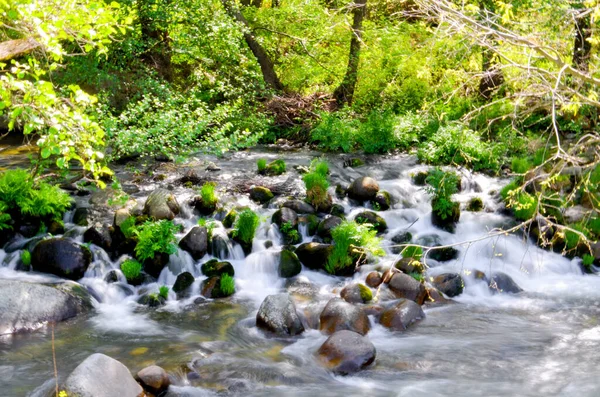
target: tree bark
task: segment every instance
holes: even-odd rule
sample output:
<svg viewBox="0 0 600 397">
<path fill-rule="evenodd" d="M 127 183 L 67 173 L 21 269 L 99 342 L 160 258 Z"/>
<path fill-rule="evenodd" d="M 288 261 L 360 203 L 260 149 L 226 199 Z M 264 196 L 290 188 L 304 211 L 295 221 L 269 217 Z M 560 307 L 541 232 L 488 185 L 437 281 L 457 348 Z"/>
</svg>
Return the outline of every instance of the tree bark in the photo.
<svg viewBox="0 0 600 397">
<path fill-rule="evenodd" d="M 357 77 L 359 64 L 362 41 L 362 25 L 365 14 L 367 0 L 356 0 L 352 9 L 353 16 L 352 35 L 349 54 L 348 64 L 345 76 L 341 83 L 335 90 L 333 95 L 339 105 L 348 104 L 349 106 L 352 102 L 357 81 Z"/>
<path fill-rule="evenodd" d="M 172 53 L 171 44 L 171 40 L 167 29 L 168 23 L 161 12 L 167 12 L 170 0 L 138 0 L 137 4 L 139 21 L 142 38 L 145 44 L 145 51 L 142 57 L 146 62 L 158 72 L 160 76 L 168 81 L 172 81 L 173 75 L 173 70 L 171 60 Z M 161 2 L 166 4 L 160 4 Z"/>
<path fill-rule="evenodd" d="M 284 86 L 279 79 L 275 71 L 273 62 L 272 61 L 265 50 L 250 31 L 249 25 L 247 21 L 231 0 L 220 0 L 229 16 L 244 26 L 243 36 L 248 46 L 257 60 L 260 66 L 264 81 L 270 87 L 278 91 L 283 91 Z"/>
<path fill-rule="evenodd" d="M 591 37 L 591 12 L 585 9 L 581 10 L 580 7 L 575 6 L 575 16 L 574 20 L 575 28 L 575 32 L 572 63 L 574 67 L 583 72 L 588 72 L 592 46 L 588 39 Z"/>
<path fill-rule="evenodd" d="M 482 76 L 479 83 L 479 93 L 482 98 L 489 100 L 494 92 L 504 81 L 503 74 L 499 67 L 497 60 L 493 51 L 484 47 L 482 50 Z M 485 25 L 490 25 L 487 23 L 488 11 L 493 13 L 495 10 L 493 1 L 485 0 L 481 0 L 479 5 L 480 7 L 480 15 L 482 20 Z M 497 44 L 495 38 L 492 38 L 493 45 Z"/>
</svg>

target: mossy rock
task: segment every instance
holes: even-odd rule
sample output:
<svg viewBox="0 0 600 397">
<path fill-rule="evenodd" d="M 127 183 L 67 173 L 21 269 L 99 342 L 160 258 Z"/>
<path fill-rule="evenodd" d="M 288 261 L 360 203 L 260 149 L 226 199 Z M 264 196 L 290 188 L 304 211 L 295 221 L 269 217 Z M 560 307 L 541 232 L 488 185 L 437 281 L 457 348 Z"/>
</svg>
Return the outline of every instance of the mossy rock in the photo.
<svg viewBox="0 0 600 397">
<path fill-rule="evenodd" d="M 256 187 L 251 188 L 250 193 L 250 198 L 254 201 L 263 204 L 269 202 L 274 196 L 272 192 L 267 188 L 258 186 Z"/>
<path fill-rule="evenodd" d="M 201 265 L 201 271 L 206 277 L 220 276 L 223 274 L 227 274 L 232 277 L 236 274 L 234 268 L 230 262 L 223 261 L 219 261 L 216 259 L 212 259 Z"/>
<path fill-rule="evenodd" d="M 222 223 L 225 228 L 231 228 L 235 222 L 238 212 L 234 209 L 232 209 L 228 211 L 223 220 Z"/>
<path fill-rule="evenodd" d="M 295 276 L 299 274 L 302 270 L 302 266 L 300 261 L 296 254 L 286 249 L 282 250 L 280 255 L 279 270 L 279 276 L 285 278 L 290 278 Z"/>
<path fill-rule="evenodd" d="M 418 186 L 425 186 L 426 184 L 426 180 L 428 176 L 428 173 L 423 171 L 422 171 L 413 175 L 412 178 L 413 183 Z"/>
<path fill-rule="evenodd" d="M 424 273 L 424 265 L 419 261 L 412 258 L 403 258 L 395 263 L 394 267 L 399 270 L 407 274 L 415 273 L 422 274 Z"/>
<path fill-rule="evenodd" d="M 479 197 L 474 197 L 469 200 L 469 201 L 467 205 L 467 211 L 474 212 L 478 212 L 482 210 L 484 205 L 483 204 L 483 200 Z"/>
<path fill-rule="evenodd" d="M 201 289 L 201 294 L 206 297 L 214 299 L 223 298 L 230 296 L 235 292 L 235 288 L 233 291 L 228 291 L 223 287 L 222 276 L 212 276 L 202 282 Z"/>
<path fill-rule="evenodd" d="M 372 205 L 375 210 L 381 211 L 385 211 L 389 209 L 391 207 L 392 203 L 392 198 L 390 193 L 386 191 L 379 191 L 373 199 L 372 201 Z"/>
<path fill-rule="evenodd" d="M 369 224 L 379 233 L 384 233 L 387 229 L 387 223 L 382 217 L 371 211 L 364 211 L 355 216 L 355 221 L 359 224 Z"/>
<path fill-rule="evenodd" d="M 156 293 L 151 293 L 143 295 L 138 299 L 137 303 L 143 305 L 145 305 L 151 307 L 158 307 L 163 306 L 166 302 L 165 298 Z"/>
<path fill-rule="evenodd" d="M 460 218 L 460 204 L 457 202 L 453 202 L 453 206 L 450 214 L 444 217 L 436 211 L 432 211 L 431 218 L 433 225 L 449 232 L 453 233 L 458 222 Z M 432 202 L 432 207 L 435 207 L 435 202 Z"/>
<path fill-rule="evenodd" d="M 299 223 L 308 225 L 308 234 L 309 236 L 313 236 L 317 233 L 319 222 L 320 224 L 320 219 L 315 215 L 311 214 L 304 217 L 299 218 Z"/>
<path fill-rule="evenodd" d="M 278 159 L 277 159 L 268 164 L 265 169 L 264 172 L 265 175 L 273 176 L 280 175 L 286 172 L 286 165 L 284 160 Z"/>
<path fill-rule="evenodd" d="M 346 301 L 350 303 L 366 303 L 372 300 L 373 298 L 371 289 L 364 285 L 360 283 L 356 283 L 347 286 L 343 288 L 340 294 L 342 298 Z"/>
<path fill-rule="evenodd" d="M 330 211 L 330 215 L 336 216 L 343 219 L 345 218 L 345 210 L 343 206 L 339 204 L 333 204 Z"/>
</svg>

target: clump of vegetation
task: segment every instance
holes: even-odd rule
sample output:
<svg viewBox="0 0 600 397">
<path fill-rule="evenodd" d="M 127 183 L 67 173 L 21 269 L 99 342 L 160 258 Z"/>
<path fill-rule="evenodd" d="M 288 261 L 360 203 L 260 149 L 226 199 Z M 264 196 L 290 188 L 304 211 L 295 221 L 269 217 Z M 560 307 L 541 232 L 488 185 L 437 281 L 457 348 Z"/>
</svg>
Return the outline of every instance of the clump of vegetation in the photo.
<svg viewBox="0 0 600 397">
<path fill-rule="evenodd" d="M 428 185 L 424 188 L 432 197 L 432 210 L 443 220 L 452 217 L 458 203 L 452 201 L 452 195 L 458 192 L 459 177 L 454 173 L 450 172 L 445 172 L 439 168 L 435 168 L 429 172 L 426 181 Z"/>
<path fill-rule="evenodd" d="M 425 281 L 425 277 L 423 274 L 416 272 L 410 272 L 412 273 L 408 273 L 408 275 L 417 281 L 422 283 L 423 282 Z"/>
<path fill-rule="evenodd" d="M 369 114 L 364 122 L 359 125 L 357 140 L 366 153 L 386 153 L 396 148 L 397 141 L 395 134 L 395 124 L 396 118 L 394 114 L 390 111 L 381 112 L 380 110 L 373 110 Z"/>
<path fill-rule="evenodd" d="M 350 251 L 353 246 L 364 250 L 364 252 L 373 255 L 378 256 L 385 255 L 381 245 L 381 239 L 376 236 L 376 231 L 371 229 L 368 225 L 360 225 L 353 221 L 346 221 L 332 229 L 331 233 L 334 246 L 332 253 L 329 257 L 325 268 L 328 273 L 335 274 L 346 269 L 354 264 L 353 258 Z"/>
<path fill-rule="evenodd" d="M 245 244 L 251 244 L 254 238 L 257 229 L 260 223 L 260 218 L 255 212 L 250 209 L 246 209 L 239 213 L 235 222 L 233 232 L 233 236 L 239 241 Z"/>
<path fill-rule="evenodd" d="M 320 115 L 321 120 L 311 132 L 311 140 L 318 143 L 318 147 L 325 150 L 335 152 L 339 151 L 347 153 L 352 151 L 356 144 L 356 136 L 357 132 L 356 121 L 350 118 L 347 113 L 343 112 L 330 113 L 325 112 Z"/>
<path fill-rule="evenodd" d="M 293 225 L 291 222 L 286 222 L 281 225 L 281 226 L 280 230 L 284 237 L 284 242 L 287 244 L 296 244 L 298 243 L 302 240 L 298 231 Z"/>
<path fill-rule="evenodd" d="M 123 221 L 119 227 L 122 233 L 127 239 L 134 238 L 137 234 L 136 222 L 136 218 L 133 216 L 129 217 Z"/>
<path fill-rule="evenodd" d="M 20 259 L 22 264 L 27 267 L 29 267 L 31 264 L 31 253 L 27 250 L 23 250 L 20 255 Z"/>
<path fill-rule="evenodd" d="M 327 207 L 331 202 L 331 198 L 327 190 L 330 186 L 327 178 L 328 168 L 327 163 L 320 161 L 311 163 L 311 170 L 302 177 L 305 184 L 307 197 L 307 202 L 317 209 L 322 209 Z"/>
<path fill-rule="evenodd" d="M 419 260 L 422 256 L 423 255 L 423 251 L 421 247 L 415 246 L 408 246 L 403 249 L 401 253 L 403 258 L 411 258 L 415 260 Z"/>
<path fill-rule="evenodd" d="M 582 264 L 584 268 L 587 272 L 591 272 L 592 268 L 593 265 L 595 260 L 593 255 L 588 254 L 584 254 L 582 258 Z"/>
<path fill-rule="evenodd" d="M 267 160 L 263 158 L 259 158 L 257 161 L 257 165 L 258 173 L 260 174 L 264 173 L 265 170 L 267 166 Z"/>
<path fill-rule="evenodd" d="M 141 263 L 134 259 L 126 259 L 120 266 L 122 272 L 129 283 L 134 282 L 139 279 L 141 273 L 142 267 Z"/>
<path fill-rule="evenodd" d="M 513 158 L 513 159 L 511 163 L 511 168 L 514 174 L 524 174 L 531 169 L 532 165 L 531 164 L 527 158 L 517 157 Z"/>
<path fill-rule="evenodd" d="M 207 182 L 202 185 L 200 191 L 200 195 L 202 202 L 202 206 L 207 209 L 212 209 L 211 213 L 216 207 L 218 202 L 218 198 L 215 191 L 217 185 L 213 182 Z"/>
<path fill-rule="evenodd" d="M 164 285 L 159 287 L 159 291 L 158 295 L 165 300 L 169 299 L 168 298 L 169 290 L 170 290 L 168 286 L 167 286 Z"/>
<path fill-rule="evenodd" d="M 285 161 L 281 159 L 278 159 L 273 161 L 267 165 L 264 171 L 265 174 L 270 175 L 280 175 L 286 172 L 286 165 Z"/>
<path fill-rule="evenodd" d="M 212 220 L 208 220 L 204 218 L 200 218 L 198 221 L 198 225 L 201 226 L 205 227 L 207 230 L 207 234 L 209 241 L 212 237 L 213 231 L 217 226 L 216 222 Z"/>
<path fill-rule="evenodd" d="M 325 177 L 329 174 L 329 165 L 326 161 L 315 159 L 311 161 L 310 168 L 311 171 L 321 175 Z"/>
<path fill-rule="evenodd" d="M 235 291 L 235 282 L 233 277 L 226 273 L 225 273 L 220 276 L 220 281 L 219 288 L 221 292 L 224 297 L 229 296 L 231 296 Z"/>
<path fill-rule="evenodd" d="M 155 254 L 160 253 L 170 255 L 177 252 L 177 239 L 174 234 L 179 231 L 179 227 L 175 225 L 172 221 L 164 220 L 158 221 L 148 221 L 138 227 L 138 241 L 135 248 L 136 257 L 141 261 L 154 258 Z"/>
</svg>

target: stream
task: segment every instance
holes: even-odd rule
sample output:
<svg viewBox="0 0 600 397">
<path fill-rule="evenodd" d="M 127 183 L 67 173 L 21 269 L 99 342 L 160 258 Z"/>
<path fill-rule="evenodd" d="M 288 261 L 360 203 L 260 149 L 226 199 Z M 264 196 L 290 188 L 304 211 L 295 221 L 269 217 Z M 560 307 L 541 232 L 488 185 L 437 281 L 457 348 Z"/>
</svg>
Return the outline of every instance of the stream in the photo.
<svg viewBox="0 0 600 397">
<path fill-rule="evenodd" d="M 200 298 L 201 264 L 214 257 L 208 254 L 198 261 L 182 250 L 173 255 L 157 282 L 127 291 L 118 283 L 108 284 L 103 279 L 107 272 L 118 267 L 100 248 L 92 246 L 94 261 L 80 283 L 92 289 L 98 298 L 93 313 L 55 325 L 53 334 L 59 382 L 90 354 L 100 352 L 119 360 L 133 372 L 154 363 L 162 367 L 174 378 L 168 396 L 250 395 L 255 396 L 541 396 L 600 396 L 600 383 L 595 372 L 600 366 L 600 277 L 583 274 L 579 261 L 537 247 L 522 234 L 498 235 L 482 240 L 494 228 L 512 226 L 515 221 L 505 215 L 495 193 L 509 181 L 460 170 L 464 189 L 455 197 L 461 204 L 461 218 L 453 235 L 432 226 L 429 195 L 410 178 L 414 173 L 428 169 L 409 155 L 367 157 L 363 167 L 343 167 L 343 157 L 302 150 L 278 151 L 263 147 L 219 157 L 193 156 L 185 164 L 141 162 L 115 166 L 116 173 L 129 196 L 141 202 L 157 187 L 171 187 L 184 212 L 174 222 L 185 225 L 185 232 L 198 223 L 199 216 L 185 206 L 195 191 L 174 182 L 192 168 L 200 175 L 217 181 L 221 202 L 252 207 L 262 216 L 251 254 L 245 258 L 242 248 L 233 243 L 222 258 L 231 262 L 235 269 L 236 293 L 230 298 L 211 300 Z M 389 225 L 383 241 L 387 254 L 375 264 L 365 265 L 351 278 L 336 277 L 304 268 L 299 277 L 316 285 L 317 298 L 296 301 L 298 311 L 325 304 L 350 282 L 363 282 L 370 270 L 392 266 L 398 256 L 391 251 L 391 237 L 407 229 L 416 241 L 436 239 L 439 244 L 459 244 L 459 258 L 441 263 L 427 258 L 428 277 L 449 272 L 467 274 L 479 269 L 489 275 L 492 270 L 506 273 L 525 291 L 519 294 L 494 294 L 485 284 L 465 276 L 465 291 L 447 304 L 423 306 L 427 318 L 402 333 L 389 330 L 372 320 L 368 337 L 378 350 L 374 365 L 352 376 L 336 376 L 317 363 L 313 355 L 328 336 L 314 329 L 292 338 L 271 337 L 256 327 L 256 313 L 265 296 L 286 290 L 286 281 L 276 274 L 282 237 L 270 218 L 283 200 L 276 198 L 267 208 L 258 205 L 231 187 L 242 181 L 249 183 L 266 179 L 287 189 L 286 195 L 301 196 L 305 191 L 296 166 L 307 166 L 314 157 L 323 157 L 330 165 L 331 192 L 335 202 L 344 206 L 348 220 L 366 208 L 352 205 L 348 199 L 335 198 L 334 188 L 337 183 L 347 185 L 360 176 L 372 176 L 396 201 L 390 210 L 377 212 Z M 51 396 L 55 385 L 50 326 L 34 332 L 0 337 L 0 383 L 2 396 Z M 165 307 L 149 308 L 136 303 L 141 290 L 158 289 L 159 284 L 173 286 L 177 273 L 188 271 L 195 275 L 194 296 L 178 301 L 172 291 Z M 18 256 L 0 250 L 0 278 L 52 279 L 47 275 L 14 271 Z M 257 177 L 256 160 L 261 157 L 270 160 L 283 158 L 289 171 L 278 177 Z M 81 241 L 85 227 L 72 225 L 73 212 L 65 215 L 66 233 Z M 483 198 L 483 212 L 468 212 L 463 208 L 474 195 Z M 206 171 L 207 160 L 216 163 L 220 171 Z M 300 229 L 304 243 L 312 240 L 304 229 Z M 79 204 L 87 204 L 90 196 L 76 198 Z M 221 225 L 213 232 L 226 236 Z M 265 249 L 267 239 L 275 244 Z"/>
</svg>

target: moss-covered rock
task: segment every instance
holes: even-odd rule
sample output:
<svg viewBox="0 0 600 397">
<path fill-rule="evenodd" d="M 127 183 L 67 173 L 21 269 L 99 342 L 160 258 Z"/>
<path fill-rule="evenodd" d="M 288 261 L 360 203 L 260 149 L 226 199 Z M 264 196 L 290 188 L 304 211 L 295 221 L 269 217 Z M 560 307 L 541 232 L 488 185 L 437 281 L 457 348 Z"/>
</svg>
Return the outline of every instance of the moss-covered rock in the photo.
<svg viewBox="0 0 600 397">
<path fill-rule="evenodd" d="M 469 200 L 467 207 L 466 206 L 467 211 L 474 212 L 478 212 L 482 210 L 484 206 L 483 201 L 480 197 L 474 197 Z"/>
<path fill-rule="evenodd" d="M 289 250 L 285 249 L 280 252 L 279 271 L 279 276 L 285 278 L 290 278 L 295 276 L 299 274 L 302 270 L 302 266 L 300 261 L 296 254 Z"/>
<path fill-rule="evenodd" d="M 250 189 L 250 198 L 254 201 L 263 204 L 269 202 L 274 196 L 272 192 L 268 188 L 264 187 L 257 186 Z"/>
<path fill-rule="evenodd" d="M 356 284 L 351 284 L 343 288 L 340 295 L 344 300 L 350 303 L 366 303 L 372 300 L 373 297 L 372 292 L 368 287 L 360 283 L 354 283 Z"/>
<path fill-rule="evenodd" d="M 388 210 L 391 207 L 392 203 L 392 198 L 390 193 L 386 191 L 379 191 L 372 200 L 372 205 L 375 210 L 379 210 L 384 211 Z"/>
<path fill-rule="evenodd" d="M 286 172 L 286 165 L 284 160 L 278 159 L 277 159 L 268 164 L 264 170 L 264 174 L 266 175 L 273 176 L 280 175 Z"/>
<path fill-rule="evenodd" d="M 379 233 L 384 233 L 387 229 L 387 224 L 385 220 L 374 212 L 370 211 L 364 211 L 356 215 L 355 220 L 358 224 L 369 224 Z"/>
<path fill-rule="evenodd" d="M 223 274 L 227 274 L 233 277 L 235 274 L 234 268 L 230 262 L 222 261 L 216 259 L 212 259 L 201 265 L 201 271 L 206 277 L 220 276 Z"/>
</svg>

